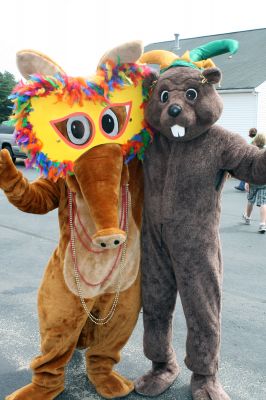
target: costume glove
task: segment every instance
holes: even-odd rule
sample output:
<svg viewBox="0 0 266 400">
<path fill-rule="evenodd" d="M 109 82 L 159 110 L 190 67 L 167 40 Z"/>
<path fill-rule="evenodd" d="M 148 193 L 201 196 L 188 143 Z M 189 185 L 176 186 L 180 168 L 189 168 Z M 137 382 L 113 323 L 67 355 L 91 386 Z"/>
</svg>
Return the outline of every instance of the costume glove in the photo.
<svg viewBox="0 0 266 400">
<path fill-rule="evenodd" d="M 21 175 L 22 174 L 18 171 L 13 162 L 8 151 L 9 150 L 4 149 L 0 151 L 0 187 L 1 189 L 9 191 L 14 185 L 17 181 L 17 180 Z"/>
</svg>

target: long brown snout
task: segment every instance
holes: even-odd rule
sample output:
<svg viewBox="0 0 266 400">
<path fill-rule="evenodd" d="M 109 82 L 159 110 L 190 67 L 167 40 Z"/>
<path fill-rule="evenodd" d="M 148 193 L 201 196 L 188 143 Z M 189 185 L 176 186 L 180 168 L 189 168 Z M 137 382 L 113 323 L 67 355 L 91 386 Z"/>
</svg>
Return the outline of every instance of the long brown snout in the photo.
<svg viewBox="0 0 266 400">
<path fill-rule="evenodd" d="M 74 170 L 75 177 L 78 183 L 81 192 L 90 212 L 92 218 L 96 227 L 96 232 L 92 238 L 93 244 L 99 247 L 108 249 L 117 247 L 123 243 L 126 239 L 126 232 L 119 228 L 118 213 L 119 197 L 121 181 L 124 174 L 123 167 L 123 157 L 120 145 L 116 144 L 105 144 L 94 147 L 85 153 L 75 161 Z"/>
</svg>

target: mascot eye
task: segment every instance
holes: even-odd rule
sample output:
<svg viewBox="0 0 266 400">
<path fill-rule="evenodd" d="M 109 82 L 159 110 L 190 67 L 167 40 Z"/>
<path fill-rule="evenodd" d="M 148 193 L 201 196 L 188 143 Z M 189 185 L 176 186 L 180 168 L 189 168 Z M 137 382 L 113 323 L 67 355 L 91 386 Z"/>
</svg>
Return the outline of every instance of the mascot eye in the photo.
<svg viewBox="0 0 266 400">
<path fill-rule="evenodd" d="M 163 103 L 166 103 L 169 97 L 169 92 L 165 90 L 161 93 L 160 97 L 160 101 Z"/>
<path fill-rule="evenodd" d="M 78 116 L 77 114 L 76 116 L 70 117 L 67 121 L 66 127 L 67 135 L 69 139 L 73 144 L 78 145 L 82 145 L 86 143 L 91 137 L 91 133 L 92 129 L 91 128 L 90 123 L 86 117 L 82 115 Z"/>
<path fill-rule="evenodd" d="M 93 138 L 93 129 L 92 124 L 86 115 L 81 114 L 73 114 L 65 117 L 61 119 L 50 121 L 55 130 L 64 140 L 67 144 L 72 145 L 77 147 L 87 145 Z"/>
<path fill-rule="evenodd" d="M 116 136 L 119 132 L 119 121 L 117 116 L 111 109 L 107 109 L 103 114 L 101 119 L 101 123 L 103 131 L 109 136 L 113 137 Z"/>
<path fill-rule="evenodd" d="M 196 100 L 198 93 L 195 89 L 191 88 L 190 88 L 186 91 L 185 95 L 188 100 L 192 101 Z"/>
<path fill-rule="evenodd" d="M 114 105 L 111 107 L 105 109 L 101 115 L 99 124 L 101 128 L 103 135 L 111 139 L 116 139 L 122 135 L 126 127 L 129 120 L 131 105 L 130 103 L 125 103 L 122 105 Z"/>
</svg>

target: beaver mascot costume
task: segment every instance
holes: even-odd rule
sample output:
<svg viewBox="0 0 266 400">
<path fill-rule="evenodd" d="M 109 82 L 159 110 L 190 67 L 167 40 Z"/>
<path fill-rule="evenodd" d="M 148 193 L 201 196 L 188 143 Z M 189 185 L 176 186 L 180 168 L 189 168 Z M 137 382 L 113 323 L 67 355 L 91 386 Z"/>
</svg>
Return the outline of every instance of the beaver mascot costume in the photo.
<svg viewBox="0 0 266 400">
<path fill-rule="evenodd" d="M 152 369 L 146 374 L 135 381 L 135 388 L 138 393 L 149 396 L 156 396 L 163 392 L 173 383 L 180 371 L 172 344 L 172 320 L 177 294 L 180 295 L 188 329 L 185 363 L 192 372 L 191 388 L 194 400 L 228 400 L 229 396 L 224 391 L 217 377 L 220 344 L 222 273 L 222 265 L 219 234 L 220 206 L 221 191 L 227 170 L 238 179 L 259 184 L 266 184 L 266 152 L 246 144 L 243 138 L 215 124 L 222 112 L 222 101 L 215 88 L 221 79 L 221 72 L 213 63 L 209 57 L 229 52 L 234 53 L 237 49 L 237 42 L 228 40 L 212 42 L 186 53 L 179 59 L 176 54 L 165 51 L 156 50 L 146 53 L 141 57 L 141 61 L 161 66 L 160 76 L 153 78 L 152 89 L 145 113 L 146 120 L 154 132 L 154 140 L 146 152 L 144 162 L 144 216 L 142 234 L 142 290 L 144 325 L 144 353 L 152 362 Z"/>
</svg>

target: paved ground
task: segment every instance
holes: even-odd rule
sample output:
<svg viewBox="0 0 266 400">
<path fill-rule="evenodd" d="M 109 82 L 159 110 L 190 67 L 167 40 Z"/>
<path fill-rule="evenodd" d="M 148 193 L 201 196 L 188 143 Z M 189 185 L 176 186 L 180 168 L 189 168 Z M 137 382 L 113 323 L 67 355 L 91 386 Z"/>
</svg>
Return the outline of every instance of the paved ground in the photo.
<svg viewBox="0 0 266 400">
<path fill-rule="evenodd" d="M 254 219 L 251 226 L 242 225 L 241 213 L 246 201 L 246 194 L 234 190 L 235 180 L 228 180 L 223 193 L 221 231 L 224 262 L 224 286 L 222 336 L 220 377 L 232 400 L 266 400 L 266 347 L 265 343 L 266 331 L 266 235 L 257 234 L 258 223 L 258 209 L 254 210 Z M 17 388 L 29 382 L 31 374 L 28 368 L 29 362 L 39 351 L 38 325 L 36 307 L 37 289 L 46 263 L 57 242 L 58 229 L 56 212 L 43 216 L 26 215 L 12 207 L 0 192 L 0 269 L 1 273 L 0 286 L 0 399 Z M 159 400 L 191 400 L 189 387 L 190 373 L 183 364 L 186 330 L 180 302 L 178 301 L 174 326 L 174 343 L 182 369 L 180 377 L 174 385 L 163 395 L 158 397 Z M 67 370 L 67 378 L 66 389 L 63 395 L 59 396 L 57 400 L 101 400 L 86 379 L 83 354 L 77 350 Z M 145 372 L 151 366 L 142 353 L 142 315 L 132 337 L 123 352 L 122 360 L 118 367 L 119 371 L 133 379 Z M 134 393 L 128 396 L 128 400 L 146 400 Z M 37 174 L 30 170 L 24 173 L 32 180 Z M 18 168 L 25 170 L 21 163 Z M 204 230 L 204 221 L 200 222 Z"/>
</svg>

